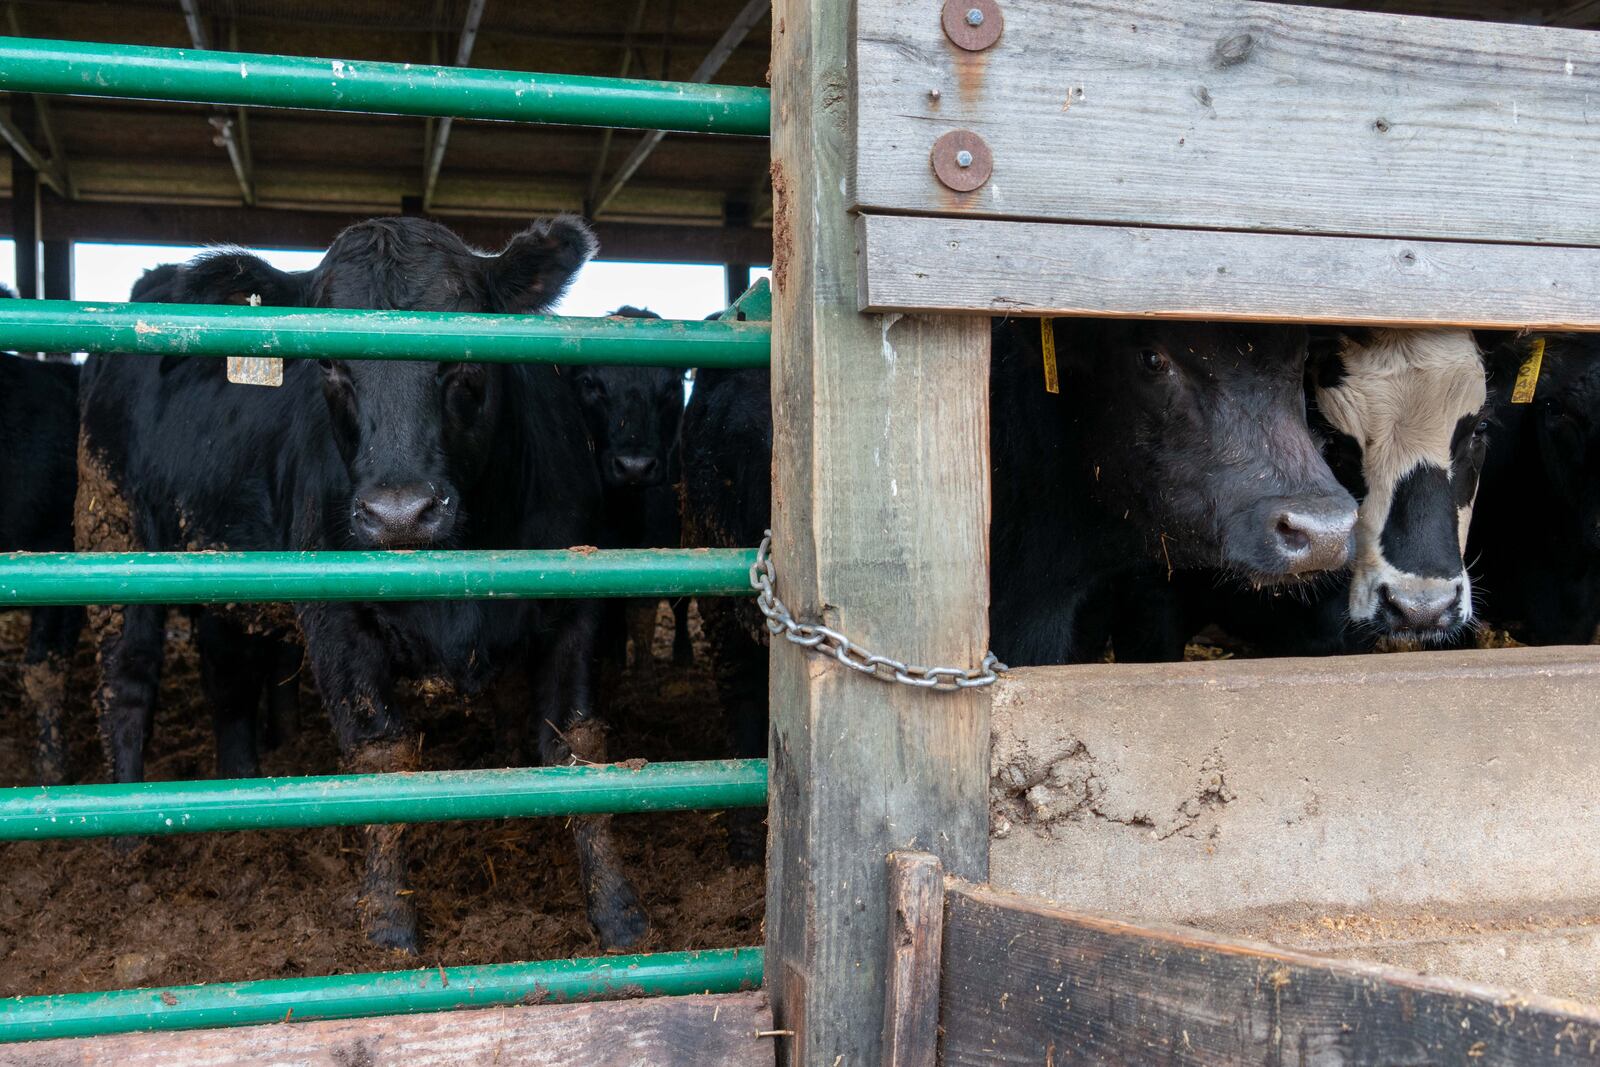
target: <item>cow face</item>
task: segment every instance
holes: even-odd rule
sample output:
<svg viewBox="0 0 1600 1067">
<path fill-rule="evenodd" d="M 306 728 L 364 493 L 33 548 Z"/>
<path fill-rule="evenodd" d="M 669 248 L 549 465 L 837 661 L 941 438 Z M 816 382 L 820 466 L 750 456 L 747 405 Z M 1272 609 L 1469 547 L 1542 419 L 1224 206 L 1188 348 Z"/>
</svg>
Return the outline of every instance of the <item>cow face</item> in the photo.
<svg viewBox="0 0 1600 1067">
<path fill-rule="evenodd" d="M 680 372 L 667 368 L 596 366 L 579 365 L 563 370 L 579 401 L 594 447 L 603 482 L 609 488 L 640 488 L 662 484 L 667 476 L 669 455 L 676 440 L 683 409 L 683 384 Z M 623 317 L 659 318 L 651 312 L 624 306 L 615 315 Z"/>
<path fill-rule="evenodd" d="M 320 360 L 321 387 L 334 444 L 347 470 L 352 491 L 348 507 L 350 538 L 356 545 L 386 548 L 448 545 L 464 525 L 463 490 L 475 484 L 490 461 L 508 371 L 504 367 L 452 362 Z M 265 305 L 430 311 L 538 312 L 554 303 L 595 248 L 594 238 L 580 220 L 567 218 L 539 221 L 512 239 L 499 255 L 482 255 L 442 225 L 414 217 L 367 220 L 340 233 L 316 269 L 298 273 L 281 272 L 250 254 L 231 250 L 212 254 L 185 267 L 176 284 L 193 301 L 197 293 L 210 302 L 258 302 Z"/>
<path fill-rule="evenodd" d="M 1058 346 L 1069 366 L 1061 388 L 1073 388 L 1092 454 L 1093 477 L 1104 504 L 1150 534 L 1150 555 L 1172 567 L 1221 567 L 1260 585 L 1339 567 L 1346 562 L 1356 502 L 1333 478 L 1306 426 L 1303 386 L 1307 336 L 1302 328 L 1208 324 L 1056 320 Z"/>
<path fill-rule="evenodd" d="M 1462 555 L 1485 452 L 1487 430 L 1485 370 L 1481 353 L 1469 330 L 1374 330 L 1337 333 L 1316 355 L 1312 374 L 1317 407 L 1336 435 L 1332 448 L 1348 457 L 1345 478 L 1362 497 L 1357 525 L 1349 608 L 1351 620 L 1391 634 L 1429 639 L 1448 637 L 1472 620 L 1471 586 Z"/>
</svg>

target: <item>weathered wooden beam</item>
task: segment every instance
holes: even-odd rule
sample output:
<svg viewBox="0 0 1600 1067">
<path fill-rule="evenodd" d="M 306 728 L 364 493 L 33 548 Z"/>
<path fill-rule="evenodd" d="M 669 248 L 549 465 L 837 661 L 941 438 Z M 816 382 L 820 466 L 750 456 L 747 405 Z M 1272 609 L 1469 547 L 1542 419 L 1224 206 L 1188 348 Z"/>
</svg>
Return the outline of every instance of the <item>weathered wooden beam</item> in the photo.
<svg viewBox="0 0 1600 1067">
<path fill-rule="evenodd" d="M 1004 0 L 1004 34 L 987 50 L 967 53 L 946 39 L 936 5 L 861 4 L 858 14 L 855 195 L 860 208 L 894 212 L 1373 236 L 1600 245 L 1600 125 L 1590 121 L 1587 103 L 1600 93 L 1600 35 L 1576 30 L 1421 18 L 1232 0 L 1093 0 L 1074 4 L 1069 19 L 1055 0 Z M 978 133 L 993 153 L 993 176 L 974 192 L 955 192 L 940 183 L 929 163 L 935 139 L 958 128 Z"/>
<path fill-rule="evenodd" d="M 863 252 L 859 300 L 862 309 L 877 311 L 1119 316 L 1188 319 L 1335 322 L 1378 325 L 1469 326 L 1492 328 L 1600 329 L 1600 249 L 1251 233 L 866 215 L 858 223 Z"/>
<path fill-rule="evenodd" d="M 40 179 L 37 171 L 20 152 L 13 152 L 11 160 L 11 173 L 10 234 L 14 242 L 14 262 L 18 296 L 25 299 L 37 298 L 39 294 Z"/>
<path fill-rule="evenodd" d="M 936 1064 L 945 882 L 942 866 L 935 855 L 916 852 L 896 852 L 889 856 L 889 954 L 886 971 L 882 1067 L 932 1067 Z"/>
<path fill-rule="evenodd" d="M 754 28 L 769 15 L 772 8 L 771 0 L 749 0 L 746 5 L 688 79 L 692 83 L 708 83 Z M 665 137 L 666 131 L 656 130 L 645 133 L 600 193 L 593 198 L 591 216 L 598 216 L 611 202 Z"/>
<path fill-rule="evenodd" d="M 910 662 L 976 666 L 985 654 L 988 598 L 988 321 L 863 315 L 856 312 L 856 240 L 840 182 L 849 169 L 852 0 L 780 0 L 773 7 L 774 341 L 772 388 L 774 439 L 773 553 L 779 594 L 800 619 L 825 622 L 879 652 Z M 881 1062 L 886 965 L 889 951 L 887 853 L 900 848 L 936 853 L 951 872 L 981 881 L 987 869 L 988 696 L 982 690 L 936 694 L 874 680 L 781 639 L 772 648 L 767 982 L 781 1029 L 795 1031 L 779 1048 L 788 1063 L 820 1067 Z"/>
<path fill-rule="evenodd" d="M 1126 923 L 983 887 L 953 887 L 947 896 L 941 1012 L 943 1065 L 954 1067 L 1001 1064 L 1190 1065 L 1213 1067 L 1298 1063 L 1310 1067 L 1383 1064 L 1493 1064 L 1517 1067 L 1593 1062 L 1600 1058 L 1600 1011 L 1588 1006 L 1409 973 L 1376 965 L 1332 960 L 1184 928 Z"/>
<path fill-rule="evenodd" d="M 432 210 L 433 196 L 447 146 L 453 121 L 448 115 L 434 119 L 428 154 L 425 164 L 422 203 L 424 212 Z M 469 0 L 468 6 L 459 38 L 454 65 L 462 67 L 469 64 L 487 0 Z"/>
<path fill-rule="evenodd" d="M 29 135 L 16 120 L 14 111 L 13 115 L 0 114 L 0 136 L 10 148 L 14 156 L 31 170 L 46 184 L 60 196 L 69 197 L 70 187 L 54 165 L 52 160 L 46 158 L 33 143 Z M 33 98 L 26 98 L 31 107 Z"/>
<path fill-rule="evenodd" d="M 1594 790 L 1594 767 L 1600 764 L 1600 648 L 1551 648 L 1147 665 L 1087 665 L 1014 671 L 996 687 L 993 716 L 991 879 L 994 885 L 1136 920 L 1178 922 L 1304 950 L 1373 960 L 1600 1004 L 1600 799 Z"/>
<path fill-rule="evenodd" d="M 774 1057 L 771 1038 L 756 1036 L 771 1029 L 770 1012 L 761 992 L 711 996 L 668 997 L 584 1004 L 548 1005 L 170 1033 L 150 1033 L 24 1043 L 7 1047 L 6 1061 L 38 1067 L 88 1067 L 115 1063 L 121 1067 L 154 1067 L 171 1064 L 227 1064 L 245 1067 L 292 1063 L 312 1067 L 473 1067 L 495 1063 L 523 1067 L 621 1067 L 644 1063 L 657 1067 L 770 1067 Z"/>
<path fill-rule="evenodd" d="M 177 244 L 236 243 L 257 248 L 323 248 L 346 226 L 366 218 L 368 214 L 230 206 L 130 203 L 81 200 L 51 204 L 47 221 L 50 237 L 82 242 Z M 601 244 L 601 259 L 655 262 L 724 263 L 732 259 L 767 263 L 771 253 L 770 230 L 623 222 L 601 222 L 593 225 Z M 508 238 L 528 224 L 528 215 L 510 217 L 436 216 L 470 242 L 484 248 L 500 248 Z M 8 212 L 10 202 L 0 197 L 0 237 L 14 233 Z"/>
</svg>

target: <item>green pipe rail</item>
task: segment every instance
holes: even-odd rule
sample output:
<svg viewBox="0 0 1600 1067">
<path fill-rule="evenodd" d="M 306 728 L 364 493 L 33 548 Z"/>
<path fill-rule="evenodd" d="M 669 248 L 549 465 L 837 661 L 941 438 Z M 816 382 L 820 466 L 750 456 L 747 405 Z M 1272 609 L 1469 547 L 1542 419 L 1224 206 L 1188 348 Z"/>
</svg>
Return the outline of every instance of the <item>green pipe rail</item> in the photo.
<svg viewBox="0 0 1600 1067">
<path fill-rule="evenodd" d="M 187 356 L 253 356 L 354 360 L 404 360 L 618 364 L 678 367 L 763 367 L 769 364 L 771 331 L 768 323 L 363 310 L 33 300 L 4 302 L 0 309 L 0 348 L 24 351 L 72 351 Z"/>
<path fill-rule="evenodd" d="M 166 1031 L 379 1016 L 562 1000 L 736 992 L 761 985 L 764 954 L 759 947 L 398 971 L 0 999 L 0 1042 L 95 1036 L 140 1031 Z"/>
<path fill-rule="evenodd" d="M 637 769 L 624 765 L 578 766 L 226 780 L 199 780 L 0 789 L 0 841 L 9 841 L 511 818 L 723 809 L 764 805 L 767 787 L 767 761 L 752 759 L 647 764 Z"/>
<path fill-rule="evenodd" d="M 753 595 L 748 573 L 755 560 L 755 549 L 573 550 L 413 550 L 290 552 L 11 553 L 0 555 L 0 609 L 36 605 L 174 604 L 523 598 L 720 596 Z"/>
<path fill-rule="evenodd" d="M 770 127 L 770 89 L 531 73 L 475 68 L 222 52 L 9 37 L 0 37 L 0 91 L 398 115 L 432 116 L 669 131 L 766 136 Z"/>
</svg>

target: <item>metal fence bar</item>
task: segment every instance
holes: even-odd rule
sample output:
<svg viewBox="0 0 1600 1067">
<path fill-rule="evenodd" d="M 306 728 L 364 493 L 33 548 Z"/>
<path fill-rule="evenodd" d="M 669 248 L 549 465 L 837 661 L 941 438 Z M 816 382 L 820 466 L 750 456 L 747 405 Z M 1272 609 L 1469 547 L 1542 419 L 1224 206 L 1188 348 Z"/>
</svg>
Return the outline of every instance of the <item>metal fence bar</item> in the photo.
<svg viewBox="0 0 1600 1067">
<path fill-rule="evenodd" d="M 0 999 L 0 1042 L 95 1036 L 140 1031 L 179 1030 L 365 1017 L 538 1002 L 640 995 L 679 995 L 733 992 L 761 985 L 764 955 L 760 948 L 742 948 L 371 973 Z"/>
<path fill-rule="evenodd" d="M 769 364 L 770 323 L 327 309 L 292 309 L 227 305 L 129 304 L 41 300 L 0 303 L 0 349 L 209 356 L 259 356 L 331 359 L 409 359 L 451 361 L 622 364 L 685 367 L 757 367 Z"/>
<path fill-rule="evenodd" d="M 0 555 L 0 608 L 39 605 L 174 603 L 178 604 L 323 601 L 749 595 L 754 549 L 602 550 L 436 550 L 288 552 L 16 553 Z"/>
<path fill-rule="evenodd" d="M 401 115 L 436 116 L 641 129 L 764 136 L 769 130 L 770 91 L 764 88 L 707 85 L 424 65 L 0 37 L 0 90 L 24 92 Z"/>
<path fill-rule="evenodd" d="M 554 767 L 232 780 L 180 781 L 0 789 L 0 841 L 255 830 L 308 827 L 756 807 L 766 803 L 766 761 L 757 759 L 648 764 L 636 770 L 624 765 Z"/>
</svg>

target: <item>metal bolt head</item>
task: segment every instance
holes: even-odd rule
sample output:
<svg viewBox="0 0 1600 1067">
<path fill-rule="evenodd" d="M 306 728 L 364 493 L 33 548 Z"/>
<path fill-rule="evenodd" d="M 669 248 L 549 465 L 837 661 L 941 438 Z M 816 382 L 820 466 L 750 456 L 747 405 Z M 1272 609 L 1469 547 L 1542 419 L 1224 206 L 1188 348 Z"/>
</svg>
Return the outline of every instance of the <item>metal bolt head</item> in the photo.
<svg viewBox="0 0 1600 1067">
<path fill-rule="evenodd" d="M 1004 27 L 1004 13 L 1000 5 L 1001 0 L 944 0 L 940 15 L 940 22 L 946 37 L 960 49 L 971 52 L 982 51 L 994 45 L 1002 35 Z"/>
<path fill-rule="evenodd" d="M 969 26 L 978 27 L 982 25 L 985 17 L 982 10 L 974 7 L 968 10 L 965 14 L 965 21 Z"/>
<path fill-rule="evenodd" d="M 968 130 L 952 130 L 937 139 L 931 149 L 930 162 L 937 180 L 947 188 L 959 193 L 971 192 L 983 186 L 990 178 L 993 167 L 993 156 L 988 146 L 976 132 Z"/>
<path fill-rule="evenodd" d="M 955 158 L 958 167 L 965 169 L 970 167 L 973 162 L 973 154 L 969 151 L 964 149 L 957 152 Z"/>
</svg>

